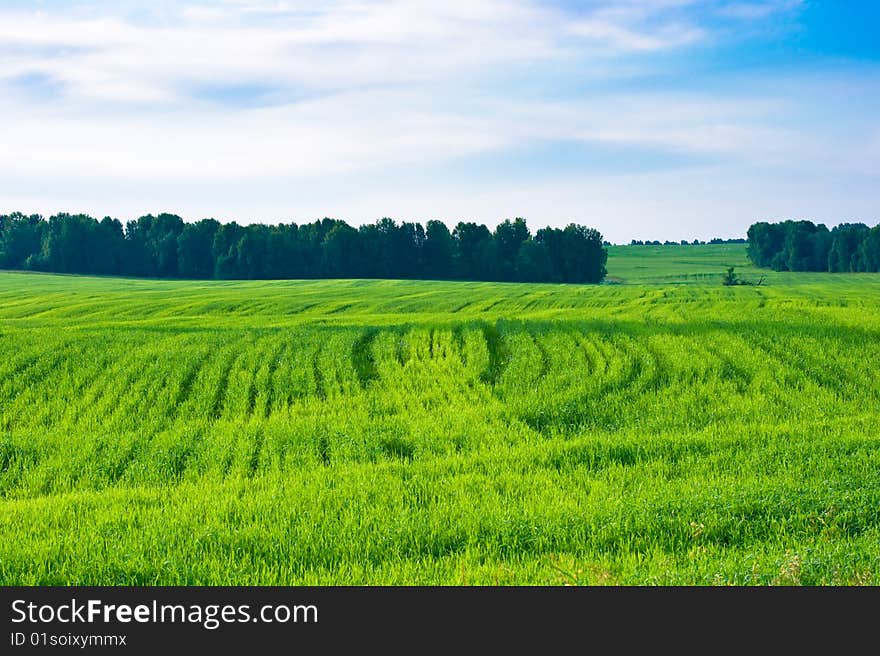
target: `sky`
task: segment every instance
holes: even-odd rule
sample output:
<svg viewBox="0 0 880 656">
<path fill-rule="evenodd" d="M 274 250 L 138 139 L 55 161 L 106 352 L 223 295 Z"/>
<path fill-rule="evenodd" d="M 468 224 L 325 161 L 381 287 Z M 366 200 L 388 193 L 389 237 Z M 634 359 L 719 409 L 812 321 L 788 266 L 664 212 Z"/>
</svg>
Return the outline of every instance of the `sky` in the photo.
<svg viewBox="0 0 880 656">
<path fill-rule="evenodd" d="M 524 217 L 532 229 L 576 223 L 596 228 L 614 244 L 636 239 L 682 240 L 741 237 L 755 220 L 807 219 L 830 226 L 858 220 L 874 226 L 880 217 L 880 4 L 871 0 L 402 0 L 149 0 L 4 0 L 0 5 L 0 213 L 79 212 L 128 220 L 147 213 L 172 212 L 192 221 L 208 217 L 242 223 L 306 222 L 328 216 L 359 225 L 380 219 L 474 221 L 493 227 L 505 218 Z"/>
</svg>

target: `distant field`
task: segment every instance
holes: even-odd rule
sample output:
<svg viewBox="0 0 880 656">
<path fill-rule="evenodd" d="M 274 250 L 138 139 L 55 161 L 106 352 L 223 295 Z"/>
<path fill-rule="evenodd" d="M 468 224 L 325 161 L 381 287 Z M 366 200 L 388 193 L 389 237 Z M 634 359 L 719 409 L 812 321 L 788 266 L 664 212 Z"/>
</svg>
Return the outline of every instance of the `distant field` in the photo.
<svg viewBox="0 0 880 656">
<path fill-rule="evenodd" d="M 646 283 L 686 283 L 719 281 L 726 268 L 732 265 L 737 272 L 753 274 L 756 280 L 765 272 L 753 267 L 747 257 L 745 244 L 722 244 L 716 245 L 676 246 L 609 246 L 608 275 L 609 282 Z"/>
<path fill-rule="evenodd" d="M 767 274 L 761 286 L 725 287 L 719 284 L 726 265 L 753 282 L 765 274 L 749 266 L 743 245 L 610 247 L 608 283 L 594 286 L 400 281 L 171 281 L 0 273 L 0 584 L 736 584 L 878 584 L 880 568 L 880 274 Z"/>
</svg>

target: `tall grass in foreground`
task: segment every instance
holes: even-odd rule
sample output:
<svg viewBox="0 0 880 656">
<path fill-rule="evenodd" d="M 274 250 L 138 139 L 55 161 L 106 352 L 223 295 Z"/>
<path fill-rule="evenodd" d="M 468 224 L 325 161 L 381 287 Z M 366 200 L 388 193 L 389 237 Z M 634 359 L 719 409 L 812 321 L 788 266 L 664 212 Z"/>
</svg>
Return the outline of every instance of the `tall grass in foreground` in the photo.
<svg viewBox="0 0 880 656">
<path fill-rule="evenodd" d="M 505 284 L 374 281 L 196 283 L 0 274 L 0 584 L 877 584 L 880 571 L 880 276 L 813 276 L 795 278 L 781 274 L 760 288 L 725 288 L 682 271 L 678 281 L 591 287 Z"/>
</svg>

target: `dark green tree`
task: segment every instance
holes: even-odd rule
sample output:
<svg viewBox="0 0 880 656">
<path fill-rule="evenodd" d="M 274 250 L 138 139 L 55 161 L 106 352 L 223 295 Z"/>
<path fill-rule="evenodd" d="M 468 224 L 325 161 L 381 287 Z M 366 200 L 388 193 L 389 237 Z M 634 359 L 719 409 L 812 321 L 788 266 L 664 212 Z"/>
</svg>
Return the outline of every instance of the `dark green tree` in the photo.
<svg viewBox="0 0 880 656">
<path fill-rule="evenodd" d="M 774 259 L 782 250 L 785 239 L 785 227 L 781 224 L 772 224 L 765 221 L 753 224 L 747 231 L 748 242 L 747 253 L 752 262 L 758 267 L 771 267 Z"/>
<path fill-rule="evenodd" d="M 125 255 L 125 243 L 124 230 L 121 222 L 117 219 L 107 216 L 94 226 L 91 238 L 90 250 L 91 254 L 90 269 L 91 273 L 110 275 L 117 275 L 123 272 L 123 267 Z"/>
<path fill-rule="evenodd" d="M 420 278 L 521 281 L 596 282 L 604 277 L 607 251 L 598 231 L 570 223 L 565 229 L 545 228 L 532 237 L 523 218 L 501 222 L 494 232 L 473 222 L 459 222 L 452 234 L 442 221 L 429 221 L 426 228 L 415 222 L 397 222 L 387 217 L 356 229 L 343 221 L 327 218 L 301 225 L 222 224 L 211 218 L 188 224 L 174 214 L 144 215 L 123 225 L 116 219 L 107 216 L 99 222 L 87 215 L 56 214 L 47 220 L 18 213 L 0 216 L 0 266 L 70 273 L 197 278 L 235 278 L 244 279 L 337 277 Z M 858 266 L 874 266 L 874 251 L 859 244 Z"/>
<path fill-rule="evenodd" d="M 869 228 L 864 223 L 844 223 L 832 228 L 827 270 L 831 272 L 851 272 L 859 270 L 858 252 L 860 243 L 868 236 Z"/>
<path fill-rule="evenodd" d="M 238 254 L 238 245 L 244 233 L 244 228 L 236 222 L 221 225 L 215 232 L 212 246 L 212 252 L 214 263 L 214 277 L 220 279 L 233 279 L 242 277 L 238 265 L 239 261 Z"/>
<path fill-rule="evenodd" d="M 862 240 L 858 247 L 856 260 L 858 264 L 857 271 L 868 272 L 880 272 L 880 223 L 869 230 Z"/>
<path fill-rule="evenodd" d="M 453 256 L 455 245 L 451 234 L 448 228 L 443 222 L 436 220 L 431 220 L 426 223 L 425 240 L 423 249 L 424 275 L 430 279 L 450 279 L 453 275 Z"/>
<path fill-rule="evenodd" d="M 493 255 L 489 252 L 489 245 L 492 241 L 492 236 L 486 225 L 478 225 L 473 222 L 458 222 L 452 234 L 455 246 L 454 255 L 454 277 L 462 279 L 487 280 L 493 279 L 486 272 L 494 272 L 497 268 L 497 262 L 487 262 L 486 257 Z"/>
<path fill-rule="evenodd" d="M 424 263 L 424 248 L 426 241 L 426 235 L 422 226 L 418 223 L 404 222 L 398 228 L 393 243 L 391 252 L 392 262 L 392 270 L 395 276 L 408 279 L 417 278 L 423 275 Z"/>
<path fill-rule="evenodd" d="M 213 219 L 204 219 L 194 223 L 186 224 L 180 234 L 177 241 L 178 258 L 178 273 L 180 277 L 199 279 L 211 278 L 214 274 L 214 258 L 212 250 L 215 235 L 220 226 L 219 222 Z"/>
<path fill-rule="evenodd" d="M 816 225 L 809 221 L 802 220 L 784 222 L 785 235 L 782 250 L 770 265 L 777 270 L 802 271 L 827 271 L 828 254 L 830 247 L 830 233 L 824 224 Z"/>
<path fill-rule="evenodd" d="M 0 216 L 0 268 L 13 269 L 21 269 L 26 268 L 28 260 L 40 254 L 46 228 L 46 223 L 40 215 L 33 215 L 27 216 L 18 212 L 7 215 Z"/>
<path fill-rule="evenodd" d="M 517 280 L 524 282 L 545 282 L 551 280 L 553 270 L 548 247 L 543 241 L 529 239 L 521 244 L 517 257 L 516 266 Z"/>
<path fill-rule="evenodd" d="M 81 214 L 73 215 L 62 213 L 50 217 L 42 249 L 42 261 L 47 269 L 54 272 L 87 274 L 92 273 L 92 250 L 96 242 L 94 238 L 98 223 L 91 217 Z"/>
<path fill-rule="evenodd" d="M 517 279 L 516 270 L 517 260 L 521 245 L 531 237 L 530 232 L 524 219 L 518 217 L 512 221 L 508 219 L 498 224 L 493 235 L 497 251 L 499 279 L 508 281 Z"/>
<path fill-rule="evenodd" d="M 360 236 L 359 231 L 345 223 L 340 223 L 332 228 L 325 237 L 323 247 L 323 255 L 325 260 L 324 269 L 328 277 L 341 278 L 357 277 L 364 268 L 362 261 Z"/>
</svg>

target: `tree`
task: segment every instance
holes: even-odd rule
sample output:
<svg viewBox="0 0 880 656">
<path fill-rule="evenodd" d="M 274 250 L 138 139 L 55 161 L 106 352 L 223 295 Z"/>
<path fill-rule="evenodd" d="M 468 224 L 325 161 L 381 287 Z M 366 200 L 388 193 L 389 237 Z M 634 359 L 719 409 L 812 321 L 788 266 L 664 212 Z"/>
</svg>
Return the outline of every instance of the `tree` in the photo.
<svg viewBox="0 0 880 656">
<path fill-rule="evenodd" d="M 392 270 L 395 275 L 402 278 L 417 278 L 423 275 L 424 263 L 424 248 L 426 241 L 426 233 L 419 223 L 403 222 L 397 230 L 393 240 L 391 253 L 392 261 Z"/>
<path fill-rule="evenodd" d="M 857 260 L 858 271 L 869 272 L 880 272 L 880 223 L 872 228 L 864 236 L 858 248 L 856 262 Z"/>
<path fill-rule="evenodd" d="M 370 255 L 366 258 L 364 276 L 372 278 L 390 278 L 394 267 L 393 256 L 395 238 L 398 229 L 395 221 L 387 217 L 379 220 L 372 224 L 360 226 L 359 232 L 364 252 Z"/>
<path fill-rule="evenodd" d="M 211 278 L 214 273 L 214 258 L 212 250 L 215 235 L 220 226 L 219 222 L 213 219 L 204 219 L 194 223 L 187 224 L 183 229 L 177 240 L 178 262 L 178 273 L 181 277 L 198 279 Z"/>
<path fill-rule="evenodd" d="M 126 263 L 126 272 L 135 275 L 157 277 L 178 277 L 178 239 L 184 228 L 184 223 L 181 217 L 172 214 L 162 213 L 157 216 L 145 215 L 134 221 L 126 222 L 125 233 L 127 246 Z"/>
<path fill-rule="evenodd" d="M 454 277 L 461 279 L 492 280 L 497 270 L 497 254 L 492 247 L 492 234 L 485 225 L 479 225 L 473 222 L 458 222 L 452 234 L 454 245 Z"/>
<path fill-rule="evenodd" d="M 830 245 L 829 233 L 826 226 L 822 225 L 817 226 L 809 221 L 802 220 L 800 221 L 790 221 L 785 224 L 785 237 L 781 254 L 781 262 L 784 262 L 785 270 L 794 271 L 827 271 L 828 250 Z M 780 261 L 775 259 L 777 266 Z"/>
<path fill-rule="evenodd" d="M 245 279 L 262 279 L 267 278 L 265 268 L 269 231 L 267 226 L 260 224 L 253 224 L 245 226 L 240 237 L 234 248 L 236 261 L 237 277 Z"/>
<path fill-rule="evenodd" d="M 521 244 L 516 261 L 516 270 L 517 280 L 524 282 L 545 282 L 551 280 L 552 272 L 552 265 L 548 248 L 544 242 L 529 239 Z"/>
<path fill-rule="evenodd" d="M 827 270 L 831 272 L 851 272 L 859 270 L 858 253 L 860 243 L 866 238 L 869 228 L 863 223 L 846 223 L 836 226 L 831 232 L 831 241 L 828 256 L 828 263 Z"/>
<path fill-rule="evenodd" d="M 332 228 L 325 237 L 323 248 L 323 253 L 325 261 L 324 268 L 328 276 L 338 278 L 355 277 L 361 268 L 360 240 L 359 231 L 345 223 L 340 223 Z"/>
<path fill-rule="evenodd" d="M 181 217 L 171 214 L 162 213 L 157 216 L 153 222 L 147 236 L 148 255 L 151 261 L 153 271 L 160 277 L 178 277 L 178 245 L 177 241 L 184 228 L 184 223 Z"/>
<path fill-rule="evenodd" d="M 552 270 L 549 279 L 555 282 L 580 283 L 598 283 L 606 276 L 607 251 L 603 246 L 602 235 L 594 229 L 571 223 L 562 230 L 548 227 L 538 231 L 535 239 L 547 247 Z"/>
<path fill-rule="evenodd" d="M 238 265 L 238 245 L 243 235 L 244 228 L 235 222 L 227 224 L 221 224 L 215 233 L 212 245 L 212 252 L 214 263 L 214 277 L 221 279 L 233 279 L 242 277 Z"/>
<path fill-rule="evenodd" d="M 125 254 L 125 240 L 123 226 L 119 220 L 107 216 L 94 226 L 90 245 L 91 257 L 90 272 L 99 274 L 116 275 L 122 273 Z"/>
<path fill-rule="evenodd" d="M 282 224 L 272 227 L 268 236 L 265 269 L 267 277 L 277 279 L 303 277 L 300 272 L 299 247 L 297 236 L 297 226 L 293 224 L 287 225 Z"/>
<path fill-rule="evenodd" d="M 175 214 L 145 215 L 125 223 L 108 216 L 99 221 L 85 214 L 57 214 L 46 220 L 37 215 L 0 215 L 0 267 L 28 268 L 69 273 L 198 278 L 240 279 L 344 277 L 421 278 L 594 283 L 604 278 L 608 244 L 596 230 L 571 223 L 563 229 L 546 227 L 532 236 L 523 218 L 500 222 L 494 232 L 473 222 L 459 222 L 452 233 L 442 221 L 398 223 L 387 217 L 356 229 L 343 221 L 327 218 L 305 224 L 222 224 L 211 218 L 188 224 Z M 859 261 L 873 267 L 874 252 L 859 245 Z"/>
<path fill-rule="evenodd" d="M 147 247 L 148 231 L 153 219 L 152 215 L 125 222 L 125 262 L 123 272 L 134 276 L 146 276 L 155 275 L 151 270 L 150 261 Z"/>
<path fill-rule="evenodd" d="M 516 276 L 516 267 L 518 255 L 522 244 L 532 236 L 524 219 L 518 217 L 512 222 L 508 219 L 499 224 L 496 228 L 493 235 L 497 251 L 499 272 L 499 280 L 514 280 Z"/>
<path fill-rule="evenodd" d="M 425 241 L 423 249 L 424 275 L 430 279 L 447 279 L 453 277 L 453 255 L 455 246 L 452 235 L 446 225 L 442 221 L 432 220 L 427 222 L 425 233 Z"/>
<path fill-rule="evenodd" d="M 573 225 L 569 227 L 578 231 L 581 242 L 580 254 L 583 259 L 581 271 L 584 275 L 582 282 L 591 283 L 598 283 L 605 279 L 607 272 L 607 264 L 608 252 L 603 246 L 603 238 L 600 232 L 593 228 Z"/>
<path fill-rule="evenodd" d="M 602 245 L 602 235 L 594 229 L 572 223 L 566 226 L 562 234 L 562 265 L 564 270 L 563 278 L 566 282 L 579 283 L 599 283 L 606 275 L 607 252 Z"/>
<path fill-rule="evenodd" d="M 785 238 L 785 228 L 780 224 L 772 224 L 765 221 L 753 224 L 747 231 L 748 242 L 747 249 L 747 255 L 756 266 L 763 267 L 771 267 L 775 257 L 781 252 Z"/>
<path fill-rule="evenodd" d="M 93 236 L 96 230 L 97 222 L 91 217 L 81 214 L 73 215 L 62 213 L 50 217 L 42 249 L 42 261 L 49 271 L 65 273 L 76 273 L 85 274 L 92 273 L 91 261 L 93 256 L 94 244 Z"/>
<path fill-rule="evenodd" d="M 33 215 L 27 216 L 18 212 L 7 215 L 0 216 L 0 268 L 17 269 L 25 268 L 29 258 L 40 255 L 46 227 L 46 223 L 40 215 Z"/>
</svg>

